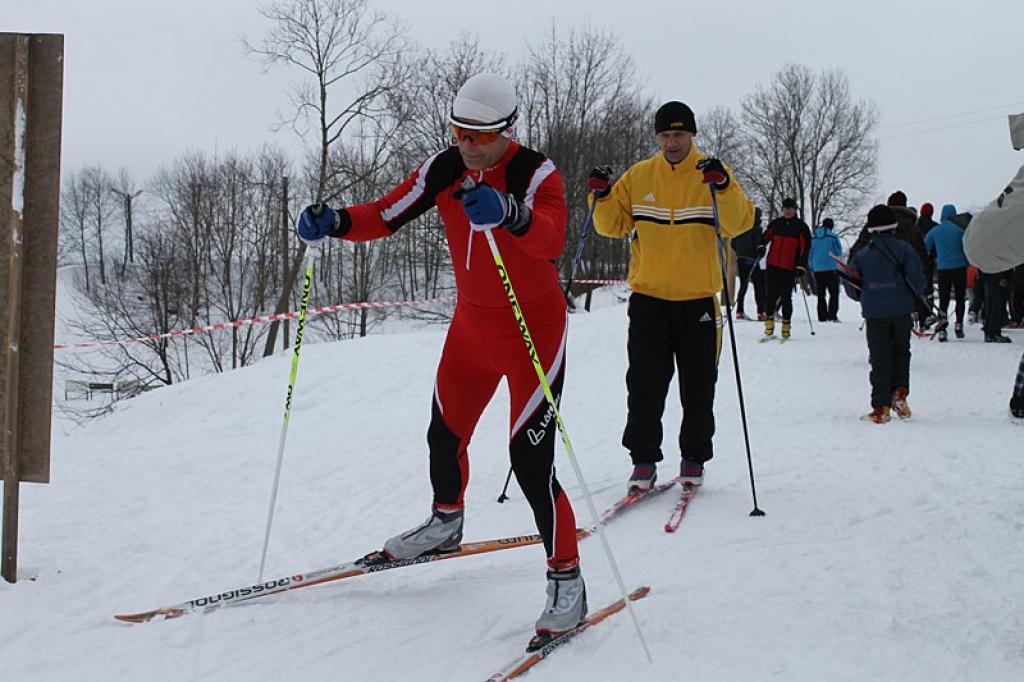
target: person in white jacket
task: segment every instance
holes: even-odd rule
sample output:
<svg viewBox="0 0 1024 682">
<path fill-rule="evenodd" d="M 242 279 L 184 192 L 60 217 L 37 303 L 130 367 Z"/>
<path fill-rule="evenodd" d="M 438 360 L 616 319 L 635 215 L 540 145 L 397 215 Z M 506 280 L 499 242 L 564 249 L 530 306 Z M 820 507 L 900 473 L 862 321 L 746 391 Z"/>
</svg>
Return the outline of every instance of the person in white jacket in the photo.
<svg viewBox="0 0 1024 682">
<path fill-rule="evenodd" d="M 1001 194 L 982 211 L 974 216 L 965 233 L 963 243 L 965 254 L 970 262 L 985 272 L 1002 272 L 1024 263 L 1024 165 Z M 1022 356 L 1015 380 L 1010 402 L 1012 416 L 1024 419 L 1024 356 Z M 1024 148 L 1024 114 L 1009 116 L 1011 141 L 1014 149 L 1019 151 Z"/>
</svg>

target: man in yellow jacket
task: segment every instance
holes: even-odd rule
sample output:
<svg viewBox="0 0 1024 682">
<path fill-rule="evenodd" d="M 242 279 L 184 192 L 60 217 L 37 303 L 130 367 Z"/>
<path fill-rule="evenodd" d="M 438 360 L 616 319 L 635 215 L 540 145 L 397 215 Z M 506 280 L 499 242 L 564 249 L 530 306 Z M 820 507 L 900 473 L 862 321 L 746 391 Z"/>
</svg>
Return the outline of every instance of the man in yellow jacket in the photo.
<svg viewBox="0 0 1024 682">
<path fill-rule="evenodd" d="M 684 412 L 679 438 L 681 458 L 680 483 L 702 484 L 704 463 L 712 458 L 712 438 L 715 428 L 713 407 L 722 322 L 717 295 L 723 284 L 710 187 L 716 190 L 722 238 L 734 237 L 753 227 L 755 209 L 725 164 L 702 153 L 692 142 L 697 130 L 693 111 L 681 101 L 664 103 L 655 116 L 655 131 L 660 153 L 633 165 L 612 185 L 609 166 L 594 168 L 587 187 L 598 197 L 592 220 L 597 233 L 617 239 L 633 233 L 628 278 L 630 286 L 627 388 L 628 412 L 622 443 L 629 451 L 635 468 L 627 486 L 631 494 L 640 494 L 655 484 L 657 463 L 662 460 L 662 418 L 666 396 L 676 365 L 680 373 L 680 398 Z"/>
</svg>

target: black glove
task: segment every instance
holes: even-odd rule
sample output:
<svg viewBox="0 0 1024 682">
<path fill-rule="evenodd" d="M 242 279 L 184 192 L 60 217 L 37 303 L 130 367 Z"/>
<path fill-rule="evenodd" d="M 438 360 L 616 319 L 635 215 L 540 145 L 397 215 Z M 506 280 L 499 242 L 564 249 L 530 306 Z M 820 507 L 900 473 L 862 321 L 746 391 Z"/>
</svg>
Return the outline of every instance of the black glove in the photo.
<svg viewBox="0 0 1024 682">
<path fill-rule="evenodd" d="M 606 196 L 610 193 L 611 183 L 610 179 L 612 172 L 610 165 L 601 165 L 593 168 L 590 173 L 587 185 L 589 191 L 595 194 L 597 198 L 602 198 Z"/>
<path fill-rule="evenodd" d="M 696 168 L 703 173 L 703 184 L 710 184 L 715 191 L 723 191 L 729 186 L 730 180 L 729 176 L 724 166 L 720 160 L 716 158 L 706 158 L 697 163 Z"/>
<path fill-rule="evenodd" d="M 766 254 L 767 247 L 765 244 L 761 244 L 756 247 L 757 260 L 759 260 L 764 257 L 765 252 Z"/>
</svg>

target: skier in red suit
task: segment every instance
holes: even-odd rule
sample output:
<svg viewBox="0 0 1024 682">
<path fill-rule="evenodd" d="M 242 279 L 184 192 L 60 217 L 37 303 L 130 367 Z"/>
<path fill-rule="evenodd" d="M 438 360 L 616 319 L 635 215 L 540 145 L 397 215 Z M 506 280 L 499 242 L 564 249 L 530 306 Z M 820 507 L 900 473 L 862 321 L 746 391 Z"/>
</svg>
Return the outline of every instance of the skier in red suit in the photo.
<svg viewBox="0 0 1024 682">
<path fill-rule="evenodd" d="M 469 79 L 458 92 L 449 121 L 457 144 L 430 156 L 403 182 L 378 201 L 342 208 L 307 206 L 299 220 L 298 236 L 313 247 L 329 237 L 362 242 L 392 235 L 404 225 L 436 205 L 444 223 L 456 281 L 457 303 L 437 372 L 428 435 L 433 506 L 427 521 L 387 541 L 383 550 L 392 559 L 405 559 L 436 552 L 455 551 L 462 539 L 465 492 L 469 477 L 468 447 L 479 418 L 504 376 L 511 398 L 509 449 L 513 472 L 532 510 L 547 553 L 547 603 L 535 627 L 539 635 L 554 635 L 573 628 L 586 617 L 586 589 L 580 574 L 574 512 L 554 473 L 556 426 L 482 230 L 491 228 L 556 401 L 564 381 L 567 311 L 555 264 L 564 246 L 566 213 L 562 176 L 546 156 L 518 144 L 510 135 L 517 111 L 515 90 L 504 77 L 484 73 Z M 467 177 L 476 185 L 468 191 L 461 188 Z"/>
</svg>

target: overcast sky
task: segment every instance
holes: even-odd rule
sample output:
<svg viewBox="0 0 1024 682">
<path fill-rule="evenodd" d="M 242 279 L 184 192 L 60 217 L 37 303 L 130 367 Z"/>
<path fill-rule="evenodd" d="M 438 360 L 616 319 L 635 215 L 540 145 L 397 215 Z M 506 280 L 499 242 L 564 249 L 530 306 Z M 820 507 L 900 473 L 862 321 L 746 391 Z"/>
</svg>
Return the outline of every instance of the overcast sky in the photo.
<svg viewBox="0 0 1024 682">
<path fill-rule="evenodd" d="M 478 35 L 483 48 L 504 52 L 513 63 L 523 55 L 525 42 L 539 42 L 552 20 L 565 27 L 589 21 L 595 27 L 612 29 L 633 57 L 646 90 L 659 100 L 680 99 L 690 104 L 697 115 L 718 103 L 737 109 L 738 101 L 787 63 L 842 70 L 849 76 L 855 98 L 874 100 L 881 114 L 878 201 L 897 189 L 905 190 L 912 205 L 954 203 L 961 209 L 981 205 L 994 197 L 1024 162 L 1024 153 L 1011 150 L 1006 114 L 1024 112 L 1024 3 L 1019 0 L 861 0 L 838 9 L 816 0 L 672 2 L 665 0 L 517 0 L 511 3 L 459 2 L 443 4 L 410 0 L 377 0 L 374 5 L 404 22 L 413 41 L 442 49 L 463 30 Z M 295 150 L 298 143 L 292 132 L 270 132 L 289 83 L 301 75 L 279 67 L 268 73 L 241 48 L 240 36 L 259 37 L 267 27 L 252 1 L 238 0 L 3 0 L 0 32 L 57 32 L 65 34 L 64 171 L 96 163 L 114 171 L 122 165 L 142 179 L 189 148 L 205 151 L 255 150 L 267 141 Z"/>
</svg>

